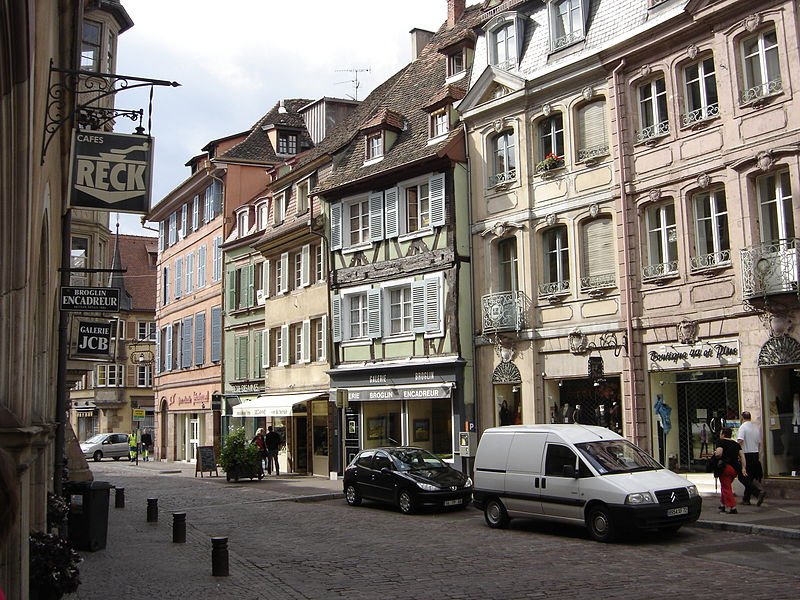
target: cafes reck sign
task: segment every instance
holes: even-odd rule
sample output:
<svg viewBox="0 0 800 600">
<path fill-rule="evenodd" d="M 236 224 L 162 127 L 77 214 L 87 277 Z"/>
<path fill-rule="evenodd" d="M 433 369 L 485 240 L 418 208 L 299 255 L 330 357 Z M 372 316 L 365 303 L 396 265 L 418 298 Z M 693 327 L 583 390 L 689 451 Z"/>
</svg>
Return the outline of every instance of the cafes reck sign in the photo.
<svg viewBox="0 0 800 600">
<path fill-rule="evenodd" d="M 149 211 L 152 171 L 153 138 L 147 136 L 85 130 L 77 130 L 73 133 L 70 202 L 71 207 L 131 213 L 145 214 Z"/>
</svg>

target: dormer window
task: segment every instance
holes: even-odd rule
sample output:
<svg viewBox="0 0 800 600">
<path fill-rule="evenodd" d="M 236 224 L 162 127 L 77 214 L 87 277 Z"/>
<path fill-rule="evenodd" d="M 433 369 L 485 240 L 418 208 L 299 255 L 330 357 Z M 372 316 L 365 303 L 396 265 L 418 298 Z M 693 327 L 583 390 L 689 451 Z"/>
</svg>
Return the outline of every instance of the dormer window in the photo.
<svg viewBox="0 0 800 600">
<path fill-rule="evenodd" d="M 366 137 L 366 161 L 373 160 L 383 157 L 383 135 L 381 131 L 377 132 L 368 134 Z"/>
<path fill-rule="evenodd" d="M 449 106 L 445 106 L 431 113 L 430 118 L 430 138 L 436 138 L 444 135 L 449 132 Z"/>
<path fill-rule="evenodd" d="M 451 77 L 463 73 L 465 70 L 464 49 L 460 49 L 457 51 L 447 56 L 447 77 Z"/>
<path fill-rule="evenodd" d="M 273 197 L 273 225 L 280 225 L 285 220 L 289 197 L 289 190 L 285 190 L 275 194 Z"/>
<path fill-rule="evenodd" d="M 524 38 L 524 29 L 523 20 L 514 13 L 504 13 L 491 20 L 486 28 L 489 53 L 489 63 L 493 66 L 503 70 L 509 70 L 518 67 L 520 55 L 521 43 Z"/>
<path fill-rule="evenodd" d="M 260 231 L 265 229 L 267 225 L 268 219 L 268 204 L 266 200 L 256 205 L 256 219 L 257 229 Z"/>
<path fill-rule="evenodd" d="M 278 154 L 284 154 L 293 155 L 297 154 L 298 140 L 297 134 L 291 133 L 279 132 L 278 137 L 278 146 L 277 150 Z"/>
<path fill-rule="evenodd" d="M 555 51 L 570 45 L 584 38 L 584 22 L 582 4 L 583 0 L 555 0 L 550 4 L 551 24 L 551 38 L 552 50 Z"/>
<path fill-rule="evenodd" d="M 245 207 L 238 212 L 236 216 L 237 220 L 237 231 L 238 237 L 242 237 L 246 235 L 249 229 L 249 207 Z"/>
</svg>

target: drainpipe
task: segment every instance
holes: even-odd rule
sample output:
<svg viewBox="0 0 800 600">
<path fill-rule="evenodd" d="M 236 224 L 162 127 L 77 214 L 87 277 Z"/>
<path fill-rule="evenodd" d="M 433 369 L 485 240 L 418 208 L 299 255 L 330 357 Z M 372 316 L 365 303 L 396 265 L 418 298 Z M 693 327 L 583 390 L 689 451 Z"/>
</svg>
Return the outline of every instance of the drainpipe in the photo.
<svg viewBox="0 0 800 600">
<path fill-rule="evenodd" d="M 627 63 L 623 57 L 612 73 L 614 89 L 614 105 L 616 116 L 616 133 L 619 149 L 617 153 L 617 163 L 619 175 L 619 181 L 623 236 L 623 278 L 625 282 L 624 302 L 623 306 L 627 340 L 627 367 L 631 396 L 633 440 L 638 446 L 640 437 L 638 419 L 639 404 L 633 352 L 634 336 L 632 308 L 633 299 L 632 284 L 634 279 L 631 271 L 630 246 L 630 231 L 628 219 L 628 201 L 626 193 L 626 181 L 627 167 L 625 157 L 622 121 L 623 109 L 620 96 L 620 90 L 621 86 L 620 73 Z"/>
</svg>

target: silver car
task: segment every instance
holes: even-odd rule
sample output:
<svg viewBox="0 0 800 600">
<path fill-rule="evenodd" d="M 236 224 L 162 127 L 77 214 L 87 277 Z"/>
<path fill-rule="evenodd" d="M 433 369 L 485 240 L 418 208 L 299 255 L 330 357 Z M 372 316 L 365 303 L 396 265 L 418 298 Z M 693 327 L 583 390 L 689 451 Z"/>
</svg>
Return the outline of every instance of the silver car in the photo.
<svg viewBox="0 0 800 600">
<path fill-rule="evenodd" d="M 95 461 L 99 461 L 106 457 L 112 458 L 117 461 L 122 457 L 129 457 L 129 438 L 128 434 L 122 433 L 101 433 L 93 436 L 80 444 L 83 455 L 87 458 L 91 458 Z"/>
</svg>

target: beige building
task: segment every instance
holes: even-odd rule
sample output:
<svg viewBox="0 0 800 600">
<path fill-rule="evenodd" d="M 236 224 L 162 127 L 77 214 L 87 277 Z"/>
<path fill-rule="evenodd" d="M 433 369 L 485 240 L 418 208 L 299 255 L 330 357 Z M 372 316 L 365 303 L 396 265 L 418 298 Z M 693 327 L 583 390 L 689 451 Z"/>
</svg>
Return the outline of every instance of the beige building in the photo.
<svg viewBox="0 0 800 600">
<path fill-rule="evenodd" d="M 736 428 L 741 410 L 750 409 L 762 427 L 766 444 L 765 469 L 774 478 L 796 475 L 800 453 L 794 423 L 798 416 L 800 345 L 794 325 L 798 318 L 797 181 L 797 122 L 789 73 L 798 65 L 797 9 L 789 2 L 714 2 L 670 0 L 564 0 L 551 2 L 487 2 L 478 26 L 470 91 L 459 106 L 467 128 L 471 167 L 477 368 L 482 428 L 505 422 L 592 422 L 618 429 L 676 469 L 702 469 L 719 420 Z"/>
</svg>

